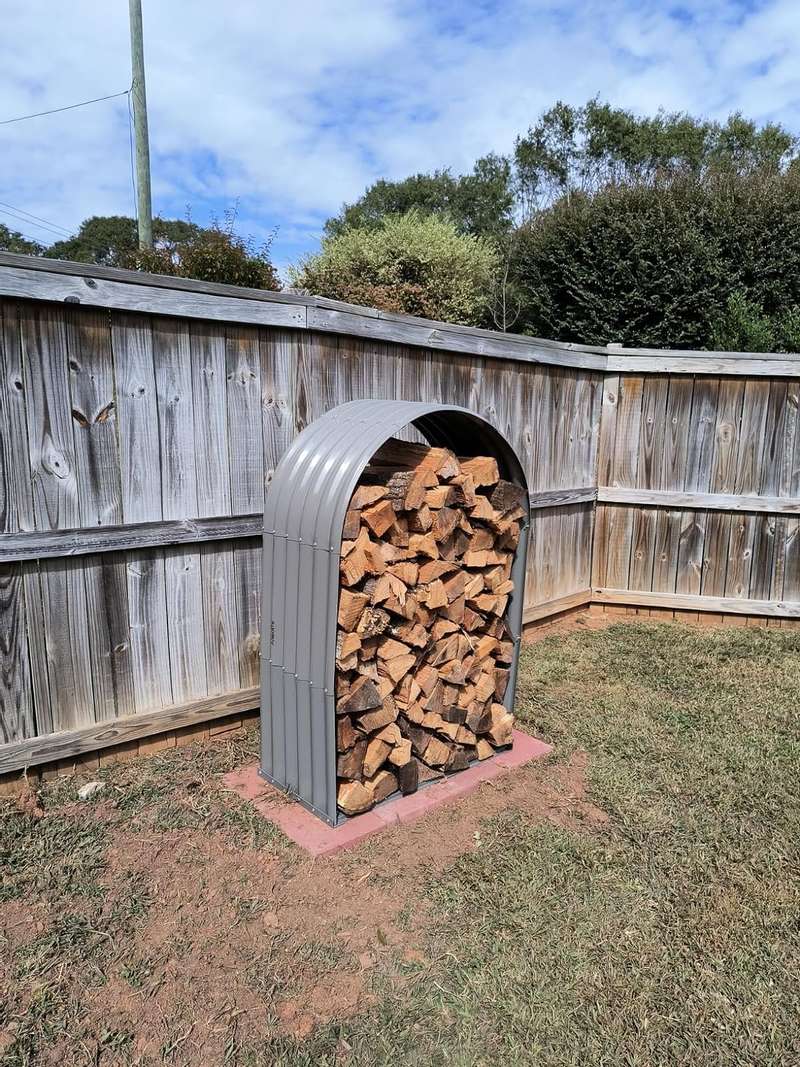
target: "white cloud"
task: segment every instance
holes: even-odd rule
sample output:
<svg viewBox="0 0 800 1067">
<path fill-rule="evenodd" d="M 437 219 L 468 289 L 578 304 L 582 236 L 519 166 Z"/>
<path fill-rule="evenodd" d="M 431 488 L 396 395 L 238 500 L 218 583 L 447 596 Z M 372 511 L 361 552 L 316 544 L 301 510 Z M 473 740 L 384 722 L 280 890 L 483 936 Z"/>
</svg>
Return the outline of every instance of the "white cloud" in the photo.
<svg viewBox="0 0 800 1067">
<path fill-rule="evenodd" d="M 796 57 L 800 46 L 800 10 L 792 0 L 773 0 L 751 5 L 705 0 L 680 7 L 651 0 L 590 0 L 582 4 L 479 0 L 465 3 L 400 0 L 310 0 L 302 5 L 236 0 L 223 5 L 205 0 L 144 0 L 155 207 L 164 213 L 182 214 L 188 203 L 199 221 L 239 200 L 242 225 L 260 236 L 281 225 L 274 252 L 281 263 L 313 244 L 325 217 L 377 178 L 445 166 L 462 169 L 488 150 L 506 152 L 542 109 L 560 97 L 577 103 L 595 95 L 638 110 L 681 109 L 719 117 L 736 108 L 757 119 L 777 118 L 794 128 L 800 85 Z M 124 99 L 0 128 L 0 199 L 72 229 L 88 214 L 132 212 L 127 105 Z M 129 77 L 127 4 L 122 0 L 5 0 L 0 53 L 0 119 L 127 88 Z M 47 240 L 54 235 L 20 224 L 20 228 Z"/>
</svg>

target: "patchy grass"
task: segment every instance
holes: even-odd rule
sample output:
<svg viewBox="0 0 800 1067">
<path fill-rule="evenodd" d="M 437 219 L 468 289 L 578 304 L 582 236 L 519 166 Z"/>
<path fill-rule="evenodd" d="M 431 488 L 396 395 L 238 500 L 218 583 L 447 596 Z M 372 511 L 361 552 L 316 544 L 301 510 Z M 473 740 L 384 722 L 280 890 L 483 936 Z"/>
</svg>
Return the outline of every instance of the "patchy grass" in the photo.
<svg viewBox="0 0 800 1067">
<path fill-rule="evenodd" d="M 219 774 L 254 757 L 255 733 L 238 742 L 181 749 L 108 770 L 109 787 L 95 802 L 75 804 L 75 782 L 52 783 L 41 792 L 42 819 L 9 812 L 0 824 L 0 959 L 0 1063 L 168 1063 L 430 1065 L 785 1065 L 800 1063 L 800 714 L 800 631 L 629 624 L 553 637 L 524 650 L 517 709 L 523 726 L 557 744 L 556 758 L 501 788 L 507 802 L 469 830 L 466 844 L 441 861 L 442 844 L 463 830 L 464 806 L 438 817 L 429 834 L 421 823 L 334 860 L 308 865 L 272 829 L 219 787 Z M 354 1001 L 334 995 L 349 981 Z M 416 848 L 419 873 L 404 869 Z M 538 803 L 523 803 L 520 781 Z M 322 1007 L 318 994 L 325 987 L 332 1006 Z M 587 817 L 599 807 L 609 819 Z"/>
</svg>

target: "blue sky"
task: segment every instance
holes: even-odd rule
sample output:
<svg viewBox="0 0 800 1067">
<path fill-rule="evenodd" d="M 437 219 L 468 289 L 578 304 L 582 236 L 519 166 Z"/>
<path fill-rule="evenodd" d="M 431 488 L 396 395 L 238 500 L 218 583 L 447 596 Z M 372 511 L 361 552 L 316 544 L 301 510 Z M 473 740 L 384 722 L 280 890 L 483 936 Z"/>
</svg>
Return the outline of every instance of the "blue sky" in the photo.
<svg viewBox="0 0 800 1067">
<path fill-rule="evenodd" d="M 500 0 L 311 0 L 293 5 L 269 0 L 143 0 L 155 211 L 168 216 L 191 216 L 201 223 L 239 203 L 239 229 L 259 241 L 278 227 L 272 255 L 280 268 L 317 247 L 324 220 L 376 179 L 448 166 L 459 172 L 488 151 L 506 152 L 544 108 L 560 98 L 578 104 L 593 96 L 646 113 L 661 107 L 721 118 L 734 109 L 760 120 L 777 119 L 800 133 L 800 5 L 794 0 L 737 3 L 730 0 L 672 3 L 625 0 L 579 3 Z M 125 98 L 31 121 L 0 126 L 0 220 L 45 242 L 74 229 L 89 214 L 133 214 L 127 102 Z M 0 46 L 0 120 L 126 89 L 130 83 L 127 0 L 4 0 Z M 11 217 L 5 204 L 55 224 L 57 232 Z"/>
</svg>

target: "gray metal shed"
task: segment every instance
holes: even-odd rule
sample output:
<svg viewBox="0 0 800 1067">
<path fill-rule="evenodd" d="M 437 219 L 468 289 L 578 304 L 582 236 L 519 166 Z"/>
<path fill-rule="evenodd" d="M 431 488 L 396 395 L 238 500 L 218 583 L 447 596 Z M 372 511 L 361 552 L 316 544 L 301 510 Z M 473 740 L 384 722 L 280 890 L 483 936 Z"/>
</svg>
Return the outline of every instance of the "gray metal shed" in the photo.
<svg viewBox="0 0 800 1067">
<path fill-rule="evenodd" d="M 349 500 L 369 459 L 384 442 L 412 423 L 431 445 L 448 447 L 461 456 L 490 455 L 496 457 L 503 478 L 527 488 L 524 472 L 511 446 L 493 426 L 477 414 L 461 407 L 395 400 L 360 400 L 337 406 L 303 430 L 279 462 L 267 494 L 264 517 L 261 690 L 262 776 L 334 826 L 339 819 L 336 800 L 335 657 L 342 529 Z M 515 587 L 504 616 L 515 641 L 515 652 L 504 702 L 509 709 L 513 706 L 522 618 L 526 552 L 530 518 L 527 514 L 511 572 Z"/>
</svg>

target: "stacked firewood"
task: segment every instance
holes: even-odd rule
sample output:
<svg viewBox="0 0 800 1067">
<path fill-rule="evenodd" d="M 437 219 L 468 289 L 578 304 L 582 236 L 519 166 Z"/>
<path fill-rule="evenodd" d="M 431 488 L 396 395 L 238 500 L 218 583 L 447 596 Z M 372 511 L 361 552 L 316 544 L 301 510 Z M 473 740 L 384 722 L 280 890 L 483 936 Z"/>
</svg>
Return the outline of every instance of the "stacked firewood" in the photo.
<svg viewBox="0 0 800 1067">
<path fill-rule="evenodd" d="M 347 814 L 361 813 L 397 791 L 411 793 L 425 780 L 462 769 L 512 742 L 513 717 L 503 705 L 514 649 L 504 617 L 513 585 L 511 569 L 523 517 L 524 490 L 501 478 L 494 457 L 457 458 L 452 451 L 390 439 L 371 459 L 350 502 L 343 533 L 336 661 L 338 806 Z"/>
</svg>

